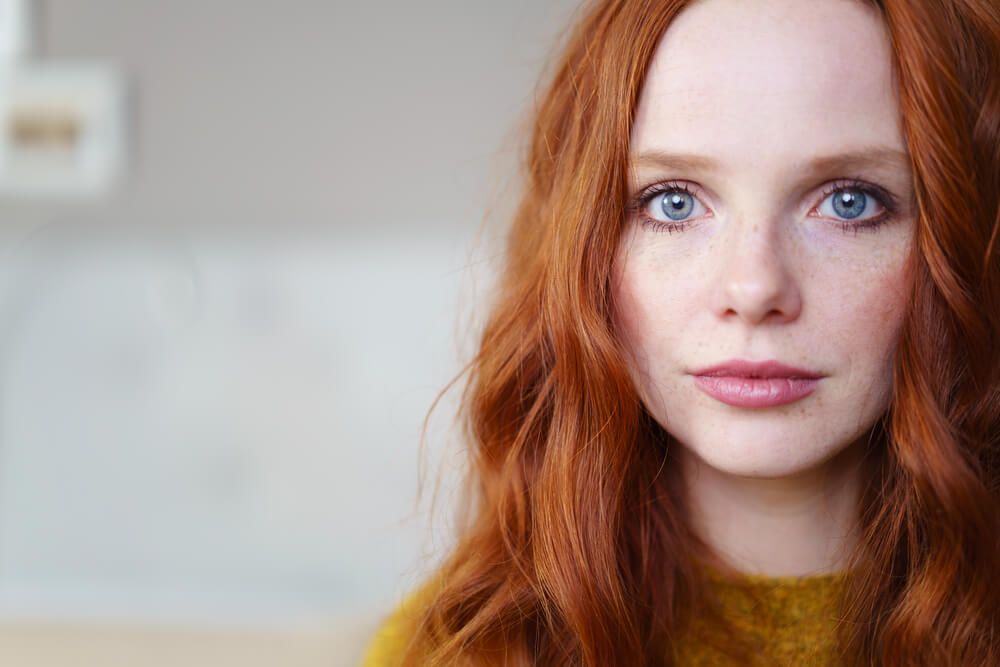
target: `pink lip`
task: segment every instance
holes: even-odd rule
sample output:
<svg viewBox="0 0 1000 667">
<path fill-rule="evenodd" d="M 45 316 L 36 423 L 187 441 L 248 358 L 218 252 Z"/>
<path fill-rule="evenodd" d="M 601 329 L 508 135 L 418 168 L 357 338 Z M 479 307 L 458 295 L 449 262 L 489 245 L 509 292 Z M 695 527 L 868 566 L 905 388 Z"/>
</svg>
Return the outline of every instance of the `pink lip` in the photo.
<svg viewBox="0 0 1000 667">
<path fill-rule="evenodd" d="M 785 365 L 777 361 L 753 362 L 736 359 L 693 372 L 696 385 L 708 395 L 726 404 L 738 407 L 770 407 L 794 402 L 812 393 L 823 376 L 818 373 Z"/>
</svg>

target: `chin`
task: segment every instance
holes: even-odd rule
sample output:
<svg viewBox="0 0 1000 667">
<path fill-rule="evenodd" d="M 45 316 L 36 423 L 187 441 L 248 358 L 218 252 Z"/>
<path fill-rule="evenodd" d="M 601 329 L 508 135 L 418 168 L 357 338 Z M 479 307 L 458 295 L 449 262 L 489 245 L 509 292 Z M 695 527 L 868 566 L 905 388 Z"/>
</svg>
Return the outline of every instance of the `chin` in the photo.
<svg viewBox="0 0 1000 667">
<path fill-rule="evenodd" d="M 750 457 L 735 461 L 731 459 L 719 461 L 713 461 L 700 455 L 703 463 L 717 472 L 731 476 L 759 479 L 776 479 L 789 478 L 809 471 L 821 465 L 823 461 L 819 459 L 812 461 L 790 461 L 785 457 L 768 457 L 764 456 Z"/>
<path fill-rule="evenodd" d="M 842 449 L 836 446 L 804 449 L 802 443 L 810 441 L 808 436 L 789 438 L 762 438 L 758 432 L 754 437 L 742 438 L 736 437 L 718 441 L 714 440 L 698 442 L 693 445 L 680 444 L 686 454 L 697 463 L 728 475 L 752 478 L 773 479 L 795 476 L 818 468 L 835 456 Z"/>
</svg>

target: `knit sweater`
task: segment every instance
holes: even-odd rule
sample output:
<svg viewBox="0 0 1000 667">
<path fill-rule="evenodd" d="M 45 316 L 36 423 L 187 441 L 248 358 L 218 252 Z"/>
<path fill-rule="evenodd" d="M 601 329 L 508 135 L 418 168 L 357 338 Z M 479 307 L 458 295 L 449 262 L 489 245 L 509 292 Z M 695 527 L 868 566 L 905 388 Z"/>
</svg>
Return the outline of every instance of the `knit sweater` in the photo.
<svg viewBox="0 0 1000 667">
<path fill-rule="evenodd" d="M 710 570 L 709 580 L 720 601 L 725 617 L 737 630 L 762 646 L 762 650 L 754 654 L 752 665 L 769 666 L 799 665 L 820 666 L 835 665 L 835 635 L 838 601 L 843 582 L 842 572 L 799 577 L 787 576 L 743 575 L 763 609 L 744 591 Z M 371 641 L 362 667 L 391 667 L 399 664 L 404 649 L 413 632 L 412 620 L 421 604 L 418 594 L 411 594 L 382 625 Z M 703 637 L 715 630 L 712 624 L 696 618 L 690 631 L 676 641 L 673 648 L 677 667 L 716 667 L 731 664 L 730 659 L 712 643 L 695 637 Z"/>
</svg>

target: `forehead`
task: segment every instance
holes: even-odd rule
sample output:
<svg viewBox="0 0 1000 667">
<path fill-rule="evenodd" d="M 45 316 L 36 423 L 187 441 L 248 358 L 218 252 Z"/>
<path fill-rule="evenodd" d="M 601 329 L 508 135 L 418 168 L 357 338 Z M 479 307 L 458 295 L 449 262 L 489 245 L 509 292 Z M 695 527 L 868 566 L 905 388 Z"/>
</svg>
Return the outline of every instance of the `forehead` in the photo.
<svg viewBox="0 0 1000 667">
<path fill-rule="evenodd" d="M 877 9 L 859 0 L 696 0 L 677 16 L 660 40 L 640 96 L 631 140 L 633 154 L 649 150 L 704 155 L 718 160 L 727 170 L 748 169 L 758 171 L 798 163 L 816 154 L 830 154 L 877 144 L 905 151 L 892 79 L 890 42 Z"/>
</svg>

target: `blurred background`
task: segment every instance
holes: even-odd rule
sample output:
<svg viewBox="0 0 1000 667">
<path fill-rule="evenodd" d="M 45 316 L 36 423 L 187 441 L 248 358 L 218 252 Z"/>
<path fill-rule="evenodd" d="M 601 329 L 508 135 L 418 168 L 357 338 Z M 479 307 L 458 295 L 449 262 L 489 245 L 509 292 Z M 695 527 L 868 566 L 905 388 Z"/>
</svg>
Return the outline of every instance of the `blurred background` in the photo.
<svg viewBox="0 0 1000 667">
<path fill-rule="evenodd" d="M 378 622 L 430 569 L 451 542 L 449 517 L 462 467 L 454 411 L 458 390 L 447 394 L 428 424 L 425 454 L 419 448 L 423 418 L 434 398 L 470 357 L 502 246 L 505 218 L 516 199 L 515 166 L 524 138 L 519 126 L 531 108 L 540 76 L 579 2 L 575 0 L 454 0 L 345 2 L 325 0 L 0 0 L 0 665 L 355 665 Z M 416 496 L 422 465 L 425 495 Z"/>
</svg>

